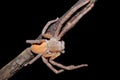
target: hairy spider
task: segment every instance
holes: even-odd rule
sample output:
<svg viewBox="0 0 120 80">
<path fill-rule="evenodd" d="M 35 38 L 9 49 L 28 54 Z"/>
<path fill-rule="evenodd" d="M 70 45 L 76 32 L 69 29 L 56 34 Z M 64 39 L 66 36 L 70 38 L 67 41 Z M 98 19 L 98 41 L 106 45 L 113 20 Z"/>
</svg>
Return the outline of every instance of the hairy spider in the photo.
<svg viewBox="0 0 120 80">
<path fill-rule="evenodd" d="M 60 73 L 64 71 L 65 70 L 71 70 L 83 67 L 88 66 L 87 64 L 83 64 L 75 66 L 74 65 L 66 66 L 54 61 L 57 57 L 61 55 L 61 53 L 64 53 L 65 46 L 65 42 L 61 40 L 61 37 L 69 30 L 80 20 L 83 15 L 84 15 L 89 11 L 90 11 L 94 4 L 95 0 L 79 0 L 76 4 L 72 6 L 68 12 L 60 18 L 56 18 L 55 20 L 52 20 L 47 23 L 43 29 L 41 34 L 42 38 L 34 40 L 28 40 L 25 42 L 32 44 L 31 49 L 32 52 L 39 55 L 34 58 L 34 59 L 29 62 L 29 64 L 31 64 L 37 59 L 40 57 L 41 57 L 43 61 L 51 70 L 57 74 L 58 73 Z M 54 65 L 62 69 L 59 70 L 55 69 L 53 66 Z M 82 9 L 79 11 L 78 11 L 81 7 Z M 62 25 L 65 24 L 64 26 Z M 76 15 L 75 13 L 76 11 Z"/>
</svg>

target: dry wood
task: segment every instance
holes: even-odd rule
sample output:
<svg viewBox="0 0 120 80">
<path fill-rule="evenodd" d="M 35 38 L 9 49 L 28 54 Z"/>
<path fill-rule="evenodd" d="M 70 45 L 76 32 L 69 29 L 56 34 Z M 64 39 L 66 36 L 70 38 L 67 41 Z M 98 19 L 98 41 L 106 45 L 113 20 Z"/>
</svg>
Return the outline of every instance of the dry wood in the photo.
<svg viewBox="0 0 120 80">
<path fill-rule="evenodd" d="M 26 48 L 22 53 L 19 54 L 21 55 L 19 55 L 14 59 L 6 65 L 0 70 L 0 80 L 6 80 L 13 76 L 17 71 L 23 68 L 26 63 L 27 63 L 34 57 L 32 53 L 31 52 L 30 48 Z"/>
</svg>

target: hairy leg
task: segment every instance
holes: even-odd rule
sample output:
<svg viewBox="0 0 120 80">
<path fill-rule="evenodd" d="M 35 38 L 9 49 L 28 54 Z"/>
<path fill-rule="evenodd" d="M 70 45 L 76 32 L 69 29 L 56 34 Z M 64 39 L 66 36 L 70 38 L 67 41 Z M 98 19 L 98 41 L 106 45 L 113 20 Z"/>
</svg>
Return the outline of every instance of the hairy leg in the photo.
<svg viewBox="0 0 120 80">
<path fill-rule="evenodd" d="M 54 61 L 54 59 L 58 57 L 59 55 L 60 57 L 60 53 L 57 53 L 54 55 L 49 59 L 50 63 L 54 65 L 63 69 L 68 70 L 78 69 L 79 68 L 89 66 L 87 64 L 83 64 L 75 66 L 74 65 L 66 66 Z"/>
<path fill-rule="evenodd" d="M 45 64 L 55 73 L 57 74 L 63 72 L 65 70 L 62 69 L 58 70 L 53 67 L 48 61 L 47 59 L 42 56 L 42 59 Z"/>
<path fill-rule="evenodd" d="M 92 9 L 94 5 L 94 1 L 90 1 L 89 4 L 88 4 L 80 11 L 76 13 L 78 14 L 75 15 L 69 20 L 60 33 L 58 37 L 60 38 L 69 30 L 74 27 L 75 24 L 88 12 Z"/>
<path fill-rule="evenodd" d="M 46 41 L 45 39 L 40 39 L 42 40 L 26 40 L 26 43 L 35 44 L 39 44 Z"/>
<path fill-rule="evenodd" d="M 70 8 L 70 10 L 63 15 L 60 22 L 58 26 L 59 26 L 55 33 L 55 36 L 58 36 L 59 32 L 60 34 L 61 28 L 62 28 L 64 23 L 73 15 L 76 11 L 89 2 L 91 0 L 78 0 L 78 2 Z"/>
<path fill-rule="evenodd" d="M 59 18 L 58 17 L 54 20 L 52 20 L 48 22 L 45 26 L 42 31 L 42 35 L 46 32 L 47 28 L 53 23 L 57 21 Z"/>
<path fill-rule="evenodd" d="M 29 63 L 31 65 L 33 63 L 39 58 L 42 56 L 39 54 L 36 56 L 30 61 L 26 64 L 23 66 L 27 66 Z"/>
</svg>

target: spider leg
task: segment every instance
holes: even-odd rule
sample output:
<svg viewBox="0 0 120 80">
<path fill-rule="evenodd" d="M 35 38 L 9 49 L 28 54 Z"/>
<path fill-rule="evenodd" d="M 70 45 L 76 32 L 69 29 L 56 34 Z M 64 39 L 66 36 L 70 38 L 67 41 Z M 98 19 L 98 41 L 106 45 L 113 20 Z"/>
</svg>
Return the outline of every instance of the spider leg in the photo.
<svg viewBox="0 0 120 80">
<path fill-rule="evenodd" d="M 23 66 L 27 66 L 29 63 L 31 65 L 33 63 L 39 58 L 42 56 L 39 54 L 36 56 L 26 64 Z"/>
<path fill-rule="evenodd" d="M 53 23 L 57 21 L 58 21 L 59 18 L 58 17 L 54 20 L 52 20 L 48 22 L 47 23 L 43 29 L 41 34 L 43 34 L 41 35 L 45 34 L 46 31 L 49 26 Z"/>
<path fill-rule="evenodd" d="M 65 70 L 62 69 L 58 70 L 53 67 L 48 61 L 45 57 L 42 56 L 42 59 L 43 61 L 53 72 L 57 74 L 63 72 Z"/>
<path fill-rule="evenodd" d="M 86 13 L 91 10 L 94 5 L 95 0 L 93 1 L 91 0 L 91 2 L 88 2 L 90 3 L 85 6 L 87 7 L 84 7 L 81 11 L 77 12 L 77 14 L 72 17 L 66 24 L 59 35 L 58 38 L 60 38 L 69 30 L 73 27 L 74 27 L 74 26 Z"/>
<path fill-rule="evenodd" d="M 37 43 L 35 44 L 39 44 L 46 41 L 45 40 L 45 39 L 40 39 L 42 40 L 26 40 L 26 43 L 34 44 Z"/>
<path fill-rule="evenodd" d="M 89 66 L 87 64 L 83 64 L 75 66 L 74 65 L 66 66 L 54 61 L 54 59 L 58 57 L 59 55 L 60 57 L 60 53 L 54 53 L 56 54 L 52 56 L 49 60 L 49 61 L 51 64 L 61 68 L 67 70 L 71 70 L 79 68 Z"/>
<path fill-rule="evenodd" d="M 75 5 L 71 7 L 69 11 L 64 14 L 60 19 L 61 20 L 55 33 L 55 36 L 58 36 L 59 32 L 60 33 L 62 26 L 74 13 L 80 8 L 86 4 L 89 3 L 90 0 L 79 0 Z"/>
</svg>

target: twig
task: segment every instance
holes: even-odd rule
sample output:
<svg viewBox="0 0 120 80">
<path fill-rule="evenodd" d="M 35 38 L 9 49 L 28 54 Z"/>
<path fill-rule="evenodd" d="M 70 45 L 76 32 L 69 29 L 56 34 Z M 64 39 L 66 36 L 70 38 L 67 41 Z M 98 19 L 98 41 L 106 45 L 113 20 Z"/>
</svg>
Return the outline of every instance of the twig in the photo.
<svg viewBox="0 0 120 80">
<path fill-rule="evenodd" d="M 0 70 L 0 80 L 6 80 L 13 76 L 16 72 L 24 67 L 24 64 L 28 63 L 30 60 L 34 58 L 33 54 L 31 52 L 30 48 L 26 48 L 22 53 L 19 54 L 21 55 L 19 55 L 14 59 L 6 65 Z"/>
</svg>

